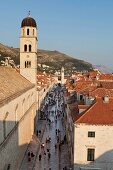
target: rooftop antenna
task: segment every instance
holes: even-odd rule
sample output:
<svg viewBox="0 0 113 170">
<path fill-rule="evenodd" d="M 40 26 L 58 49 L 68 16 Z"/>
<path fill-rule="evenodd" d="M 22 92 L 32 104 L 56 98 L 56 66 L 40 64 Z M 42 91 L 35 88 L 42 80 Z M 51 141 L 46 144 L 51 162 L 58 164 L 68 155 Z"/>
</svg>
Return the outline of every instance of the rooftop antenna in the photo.
<svg viewBox="0 0 113 170">
<path fill-rule="evenodd" d="M 28 17 L 30 17 L 30 10 L 28 13 Z"/>
</svg>

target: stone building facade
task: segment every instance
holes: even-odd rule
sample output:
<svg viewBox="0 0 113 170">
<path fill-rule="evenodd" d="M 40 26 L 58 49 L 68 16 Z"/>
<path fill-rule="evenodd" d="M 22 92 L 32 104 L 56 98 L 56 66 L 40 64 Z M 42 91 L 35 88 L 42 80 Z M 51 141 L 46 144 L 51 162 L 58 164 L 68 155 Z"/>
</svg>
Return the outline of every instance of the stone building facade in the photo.
<svg viewBox="0 0 113 170">
<path fill-rule="evenodd" d="M 31 83 L 23 77 L 15 70 L 11 68 L 5 67 L 0 67 L 0 119 L 0 170 L 7 170 L 8 165 L 10 165 L 10 169 L 13 170 L 18 170 L 19 168 L 20 163 L 24 154 L 28 144 L 30 141 L 34 132 L 34 121 L 36 114 L 36 94 L 35 85 Z"/>
<path fill-rule="evenodd" d="M 79 124 L 75 124 L 74 127 L 74 137 L 75 135 L 74 142 L 74 169 L 77 170 L 112 170 L 113 168 L 113 140 L 112 136 L 113 132 L 113 126 L 111 125 L 90 125 L 81 123 Z"/>
<path fill-rule="evenodd" d="M 37 25 L 35 20 L 29 16 L 22 20 L 21 26 L 20 45 L 20 74 L 17 70 L 7 67 L 0 67 L 0 170 L 19 170 L 22 160 L 29 143 L 32 138 L 32 136 L 36 130 L 37 121 L 38 119 L 38 110 L 40 110 L 40 107 L 47 92 L 53 87 L 54 81 L 51 77 L 45 84 L 38 90 L 37 67 Z M 43 78 L 43 82 L 44 80 L 46 78 Z"/>
</svg>

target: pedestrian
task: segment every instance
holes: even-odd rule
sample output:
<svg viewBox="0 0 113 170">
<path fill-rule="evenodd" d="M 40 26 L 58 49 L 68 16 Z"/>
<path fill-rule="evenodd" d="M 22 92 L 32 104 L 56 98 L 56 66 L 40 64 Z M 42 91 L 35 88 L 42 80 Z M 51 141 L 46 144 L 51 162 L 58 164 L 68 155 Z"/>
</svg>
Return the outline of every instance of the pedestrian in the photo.
<svg viewBox="0 0 113 170">
<path fill-rule="evenodd" d="M 44 154 L 46 157 L 46 152 L 44 150 Z"/>
<path fill-rule="evenodd" d="M 59 151 L 61 151 L 61 144 L 59 144 Z"/>
<path fill-rule="evenodd" d="M 48 154 L 50 150 L 51 149 L 47 149 Z"/>
<path fill-rule="evenodd" d="M 60 133 L 60 130 L 58 128 L 58 133 Z"/>
<path fill-rule="evenodd" d="M 38 130 L 36 132 L 38 137 L 38 132 L 39 134 Z"/>
<path fill-rule="evenodd" d="M 41 145 L 41 148 L 45 149 L 44 148 L 45 144 L 43 142 Z"/>
<path fill-rule="evenodd" d="M 31 156 L 28 156 L 28 162 L 32 161 L 31 160 Z"/>
<path fill-rule="evenodd" d="M 59 143 L 59 136 L 57 136 L 57 143 Z"/>
<path fill-rule="evenodd" d="M 48 159 L 50 159 L 51 155 L 50 151 L 48 154 Z"/>
<path fill-rule="evenodd" d="M 57 144 L 55 144 L 55 149 L 57 149 Z"/>
<path fill-rule="evenodd" d="M 51 142 L 51 137 L 49 137 L 49 142 Z"/>
<path fill-rule="evenodd" d="M 46 138 L 46 144 L 48 141 L 47 136 Z"/>
<path fill-rule="evenodd" d="M 64 135 L 64 141 L 66 144 L 66 135 Z"/>
<path fill-rule="evenodd" d="M 40 153 L 39 155 L 39 160 L 40 162 L 42 157 Z"/>
<path fill-rule="evenodd" d="M 33 152 L 31 150 L 31 157 L 34 157 L 35 156 Z"/>
<path fill-rule="evenodd" d="M 28 152 L 28 162 L 32 161 L 31 160 L 31 154 L 29 150 Z"/>
<path fill-rule="evenodd" d="M 8 164 L 7 170 L 10 170 L 11 166 L 11 164 Z"/>
<path fill-rule="evenodd" d="M 39 134 L 41 134 L 41 130 L 39 130 Z"/>
<path fill-rule="evenodd" d="M 28 156 L 30 156 L 30 151 L 28 151 Z"/>
<path fill-rule="evenodd" d="M 57 128 L 56 130 L 56 136 L 57 134 Z"/>
</svg>

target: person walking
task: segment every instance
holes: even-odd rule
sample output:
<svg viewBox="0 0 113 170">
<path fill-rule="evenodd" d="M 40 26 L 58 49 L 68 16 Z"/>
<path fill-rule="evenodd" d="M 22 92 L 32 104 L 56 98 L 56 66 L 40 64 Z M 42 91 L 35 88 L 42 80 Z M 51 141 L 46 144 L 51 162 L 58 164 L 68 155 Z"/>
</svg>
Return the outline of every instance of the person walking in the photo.
<svg viewBox="0 0 113 170">
<path fill-rule="evenodd" d="M 39 160 L 40 162 L 42 157 L 40 153 L 39 155 Z"/>
<path fill-rule="evenodd" d="M 55 149 L 57 149 L 57 144 L 55 144 Z"/>
<path fill-rule="evenodd" d="M 33 158 L 35 156 L 33 152 L 31 150 L 31 157 Z"/>
<path fill-rule="evenodd" d="M 29 150 L 28 152 L 28 162 L 32 161 L 31 160 L 31 154 Z"/>
<path fill-rule="evenodd" d="M 57 134 L 57 128 L 55 132 L 56 132 L 56 136 Z"/>
<path fill-rule="evenodd" d="M 48 154 L 48 159 L 50 159 L 51 155 L 50 151 Z"/>
<path fill-rule="evenodd" d="M 46 152 L 44 150 L 44 154 L 46 157 Z"/>
</svg>

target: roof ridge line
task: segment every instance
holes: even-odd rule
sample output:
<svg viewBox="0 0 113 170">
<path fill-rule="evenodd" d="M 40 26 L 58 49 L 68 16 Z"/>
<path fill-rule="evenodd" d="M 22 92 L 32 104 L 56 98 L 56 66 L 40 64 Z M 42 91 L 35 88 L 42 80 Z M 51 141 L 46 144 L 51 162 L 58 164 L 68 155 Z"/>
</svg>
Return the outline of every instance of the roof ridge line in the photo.
<svg viewBox="0 0 113 170">
<path fill-rule="evenodd" d="M 92 104 L 91 105 L 91 106 L 84 111 L 81 116 L 77 119 L 78 120 L 74 122 L 77 123 L 77 121 L 82 120 L 80 119 L 82 118 L 87 114 L 87 110 L 88 111 L 92 108 L 97 104 L 97 99 L 96 102 Z"/>
</svg>

